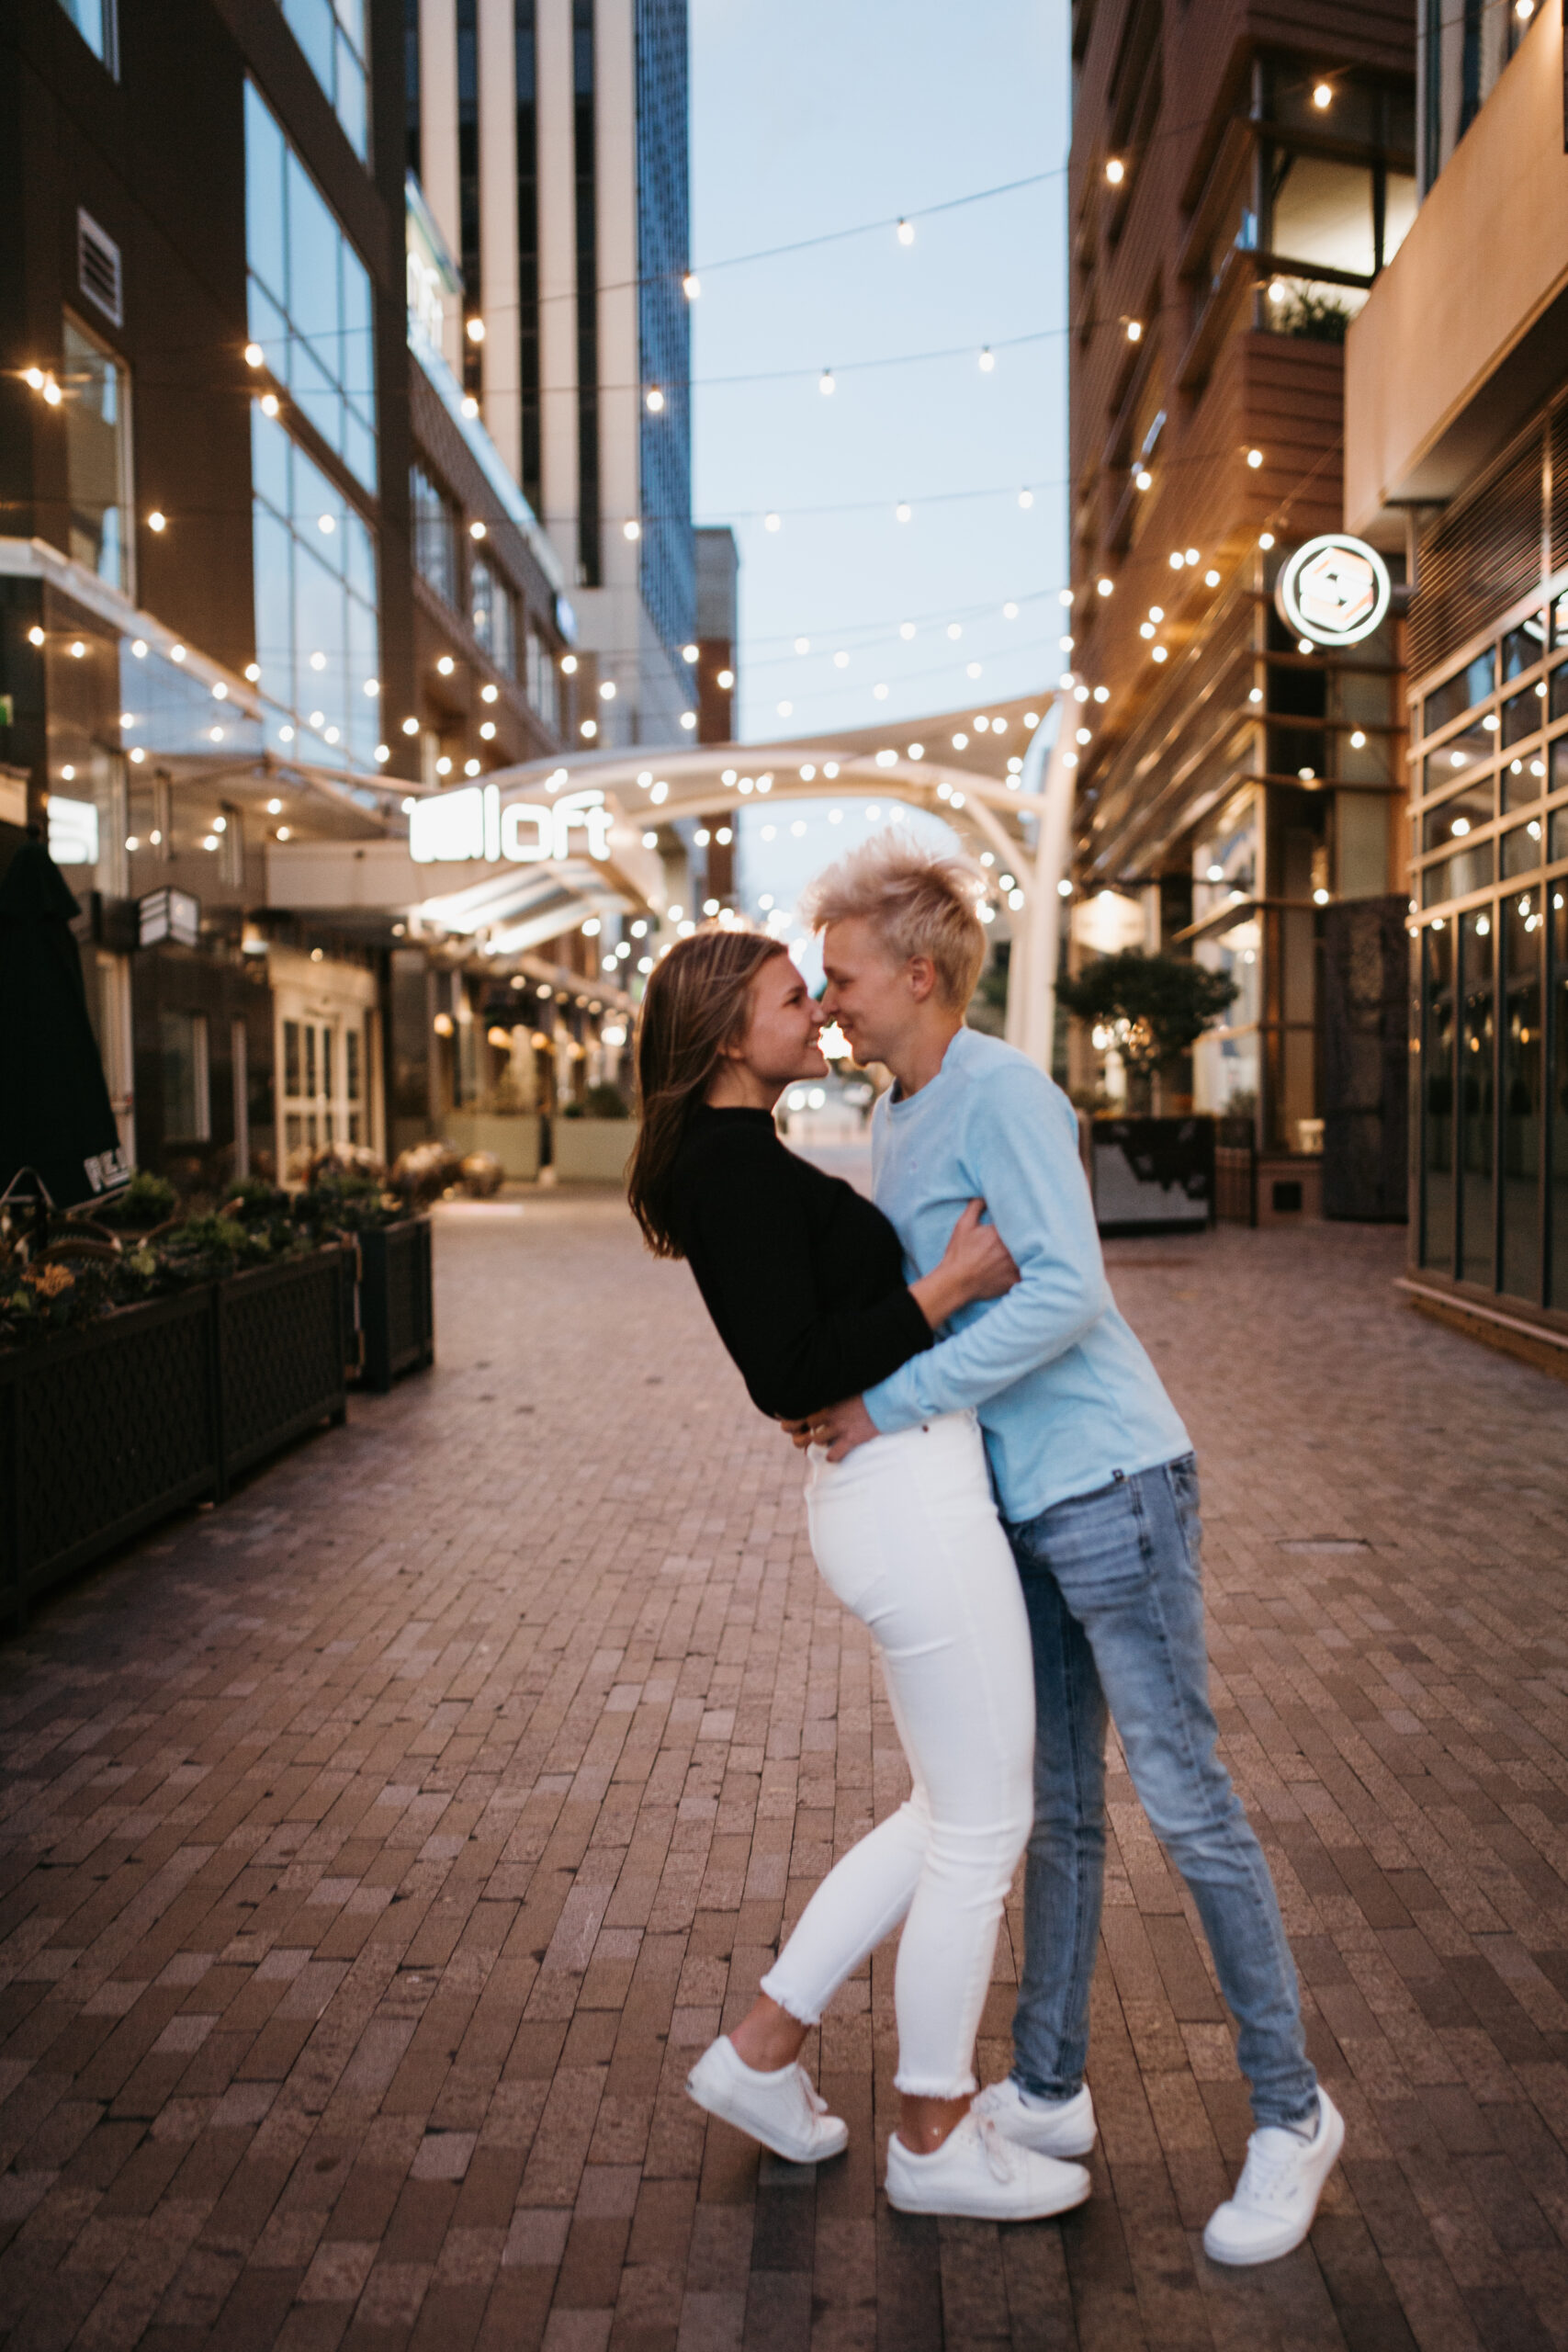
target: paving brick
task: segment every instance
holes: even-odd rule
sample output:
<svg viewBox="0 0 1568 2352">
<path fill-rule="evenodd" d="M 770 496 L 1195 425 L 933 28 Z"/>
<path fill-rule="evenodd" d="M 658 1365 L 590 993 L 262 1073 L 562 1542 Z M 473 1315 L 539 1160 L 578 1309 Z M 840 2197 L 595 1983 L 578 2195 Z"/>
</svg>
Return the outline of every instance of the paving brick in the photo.
<svg viewBox="0 0 1568 2352">
<path fill-rule="evenodd" d="M 851 2151 L 812 2179 L 702 2117 L 681 2091 L 694 2050 L 736 2016 L 824 1869 L 904 1793 L 903 1766 L 864 1634 L 823 1593 L 807 1551 L 795 1455 L 749 1407 L 680 1270 L 644 1258 L 619 1202 L 560 1192 L 510 1214 L 438 1213 L 439 1364 L 251 1478 L 222 1509 L 177 1521 L 43 1606 L 0 1667 L 0 2296 L 9 2346 L 504 2352 L 934 2352 L 1036 2346 L 1391 2352 L 1568 2342 L 1568 1646 L 1560 1598 L 1568 1496 L 1568 1390 L 1404 1311 L 1392 1287 L 1402 1236 L 1332 1227 L 1112 1246 L 1111 1281 L 1193 1429 L 1202 1472 L 1213 1698 L 1227 1761 L 1272 1859 L 1298 1958 L 1312 2051 L 1348 2116 L 1348 2151 L 1306 2249 L 1252 2275 L 1208 2266 L 1197 2236 L 1245 2152 L 1247 2104 L 1195 1911 L 1152 1836 L 1111 1741 L 1109 1885 L 1089 2064 L 1103 2132 L 1090 2204 L 1060 2223 L 1004 2230 L 893 2215 L 877 2188 L 895 2109 L 891 1951 L 844 1988 L 807 2054 L 852 2130 Z M 1003 2067 L 1021 1926 L 1015 1888 L 981 2029 L 984 2067 Z"/>
</svg>

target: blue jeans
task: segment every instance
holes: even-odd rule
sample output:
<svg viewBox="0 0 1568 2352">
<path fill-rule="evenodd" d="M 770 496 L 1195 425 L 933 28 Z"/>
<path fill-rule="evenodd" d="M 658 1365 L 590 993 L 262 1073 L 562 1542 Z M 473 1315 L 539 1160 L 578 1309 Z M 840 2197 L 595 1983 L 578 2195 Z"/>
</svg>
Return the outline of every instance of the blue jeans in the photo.
<svg viewBox="0 0 1568 2352">
<path fill-rule="evenodd" d="M 1317 2082 L 1304 2047 L 1296 1976 L 1268 1864 L 1216 1750 L 1217 1726 L 1210 1704 L 1199 1558 L 1201 1535 L 1196 1462 L 1190 1454 L 1052 1507 L 1033 1521 L 1008 1527 L 1030 1620 L 1036 1688 L 1035 1810 L 1026 1863 L 1024 1967 L 1014 2022 L 1014 2078 L 1025 2090 L 1048 2098 L 1072 2097 L 1080 2086 L 1088 2052 L 1089 1986 L 1097 1952 L 1103 1888 L 1105 1730 L 1109 1704 L 1139 1800 L 1196 1902 L 1224 1996 L 1239 2025 L 1238 2053 L 1258 2125 L 1297 2123 L 1314 2114 Z"/>
</svg>

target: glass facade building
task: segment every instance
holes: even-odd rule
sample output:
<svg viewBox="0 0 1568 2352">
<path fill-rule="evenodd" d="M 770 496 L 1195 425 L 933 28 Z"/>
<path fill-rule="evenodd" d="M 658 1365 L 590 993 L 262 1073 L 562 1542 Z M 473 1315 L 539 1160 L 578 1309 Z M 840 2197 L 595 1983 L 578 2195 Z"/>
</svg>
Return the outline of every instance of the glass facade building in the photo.
<svg viewBox="0 0 1568 2352">
<path fill-rule="evenodd" d="M 375 492 L 378 476 L 373 315 L 370 278 L 361 260 L 253 83 L 245 90 L 246 217 L 249 329 L 274 379 L 288 389 L 301 413 L 367 491 Z"/>
<path fill-rule="evenodd" d="M 67 313 L 63 322 L 64 403 L 67 483 L 70 512 L 68 552 L 99 577 L 128 594 L 133 594 L 131 507 L 132 490 L 129 371 L 124 363 Z"/>
<path fill-rule="evenodd" d="M 663 405 L 656 414 L 644 402 L 639 410 L 641 509 L 640 593 L 660 639 L 673 662 L 696 631 L 695 548 L 692 518 L 689 307 L 682 282 L 690 265 L 688 122 L 690 106 L 686 0 L 637 0 L 635 23 L 637 134 L 638 343 L 641 382 L 663 391 Z"/>
</svg>

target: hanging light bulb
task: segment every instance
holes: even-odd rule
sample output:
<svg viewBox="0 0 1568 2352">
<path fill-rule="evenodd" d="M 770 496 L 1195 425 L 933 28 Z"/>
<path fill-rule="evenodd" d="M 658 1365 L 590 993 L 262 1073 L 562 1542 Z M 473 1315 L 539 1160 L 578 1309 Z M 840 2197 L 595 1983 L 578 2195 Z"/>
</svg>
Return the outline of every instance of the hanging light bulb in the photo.
<svg viewBox="0 0 1568 2352">
<path fill-rule="evenodd" d="M 900 502 L 895 508 L 896 520 L 901 524 L 908 524 L 912 518 L 912 509 L 908 502 Z"/>
<path fill-rule="evenodd" d="M 702 289 L 700 278 L 696 273 L 688 271 L 682 280 L 683 293 L 688 300 L 694 300 L 700 298 Z"/>
<path fill-rule="evenodd" d="M 1113 187 L 1122 186 L 1125 176 L 1125 164 L 1121 158 L 1113 156 L 1107 159 L 1104 167 L 1104 176 L 1108 184 Z"/>
<path fill-rule="evenodd" d="M 915 231 L 912 222 L 906 218 L 900 218 L 897 225 L 897 239 L 901 245 L 908 247 L 912 245 L 915 241 Z"/>
<path fill-rule="evenodd" d="M 649 387 L 645 396 L 645 405 L 649 413 L 655 414 L 661 413 L 666 404 L 664 392 L 658 385 Z"/>
<path fill-rule="evenodd" d="M 981 372 L 990 373 L 994 370 L 996 362 L 994 355 L 989 346 L 984 346 L 979 356 L 978 364 Z"/>
<path fill-rule="evenodd" d="M 831 369 L 824 368 L 818 379 L 819 392 L 824 396 L 831 396 L 836 389 L 834 378 Z"/>
</svg>

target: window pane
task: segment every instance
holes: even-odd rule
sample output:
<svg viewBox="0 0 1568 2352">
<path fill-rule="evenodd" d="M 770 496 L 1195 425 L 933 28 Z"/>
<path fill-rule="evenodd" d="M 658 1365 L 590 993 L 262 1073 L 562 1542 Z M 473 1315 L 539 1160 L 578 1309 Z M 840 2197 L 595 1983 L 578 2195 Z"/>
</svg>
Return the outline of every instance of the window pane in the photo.
<svg viewBox="0 0 1568 2352">
<path fill-rule="evenodd" d="M 1562 663 L 1551 673 L 1549 691 L 1550 717 L 1553 721 L 1568 716 L 1568 663 Z"/>
<path fill-rule="evenodd" d="M 1424 763 L 1424 789 L 1427 795 L 1445 788 L 1465 772 L 1495 755 L 1497 739 L 1495 718 L 1491 728 L 1480 720 L 1450 738 L 1442 749 L 1427 754 Z"/>
<path fill-rule="evenodd" d="M 1455 1238 L 1455 1191 L 1453 1137 L 1454 1091 L 1453 1069 L 1456 1033 L 1453 963 L 1455 931 L 1433 924 L 1423 931 L 1424 1012 L 1422 1095 L 1424 1219 L 1421 1263 L 1450 1273 L 1453 1272 Z"/>
<path fill-rule="evenodd" d="M 1505 700 L 1501 711 L 1501 741 L 1505 749 L 1540 730 L 1545 721 L 1546 683 L 1542 681 Z"/>
<path fill-rule="evenodd" d="M 1502 837 L 1501 871 L 1505 879 L 1537 871 L 1541 863 L 1543 828 L 1540 819 L 1531 819 L 1528 824 L 1514 829 Z"/>
<path fill-rule="evenodd" d="M 1422 846 L 1427 852 L 1449 845 L 1450 842 L 1461 840 L 1490 821 L 1495 812 L 1492 777 L 1487 776 L 1425 811 L 1422 821 Z"/>
<path fill-rule="evenodd" d="M 365 68 L 341 33 L 337 36 L 336 74 L 336 109 L 344 132 L 357 155 L 363 158 L 367 152 L 367 135 Z"/>
<path fill-rule="evenodd" d="M 1495 651 L 1490 648 L 1426 697 L 1423 713 L 1423 732 L 1429 735 L 1469 708 L 1484 699 L 1493 690 L 1495 680 Z"/>
<path fill-rule="evenodd" d="M 1506 901 L 1501 912 L 1506 991 L 1503 1039 L 1503 1263 L 1500 1288 L 1518 1298 L 1539 1301 L 1541 1272 L 1540 1170 L 1542 1059 L 1541 979 L 1542 925 L 1539 893 L 1531 891 Z"/>
<path fill-rule="evenodd" d="M 292 670 L 292 538 L 284 521 L 258 504 L 254 513 L 254 599 L 256 661 L 260 670 L 259 686 L 263 694 L 294 709 Z"/>
<path fill-rule="evenodd" d="M 1520 675 L 1540 660 L 1546 645 L 1547 615 L 1541 612 L 1534 615 L 1507 633 L 1502 640 L 1502 679 L 1505 684 Z"/>
<path fill-rule="evenodd" d="M 319 83 L 329 97 L 333 96 L 333 12 L 329 0 L 283 0 L 284 14 Z"/>
<path fill-rule="evenodd" d="M 285 144 L 282 132 L 253 85 L 247 83 L 244 98 L 247 260 L 250 269 L 281 306 L 286 296 L 284 169 Z"/>
<path fill-rule="evenodd" d="M 345 1060 L 344 1074 L 346 1097 L 352 1102 L 357 1102 L 361 1096 L 360 1056 L 361 1039 L 357 1027 L 349 1026 L 344 1033 L 344 1051 Z"/>
<path fill-rule="evenodd" d="M 1461 1271 L 1464 1279 L 1491 1287 L 1494 1283 L 1494 1224 L 1495 1016 L 1494 945 L 1490 913 L 1483 910 L 1463 915 L 1461 923 L 1462 1000 L 1460 1047 L 1460 1133 L 1462 1178 L 1461 1210 Z"/>
<path fill-rule="evenodd" d="M 1501 773 L 1502 806 L 1505 813 L 1536 803 L 1541 796 L 1546 771 L 1546 759 L 1539 749 L 1529 754 L 1517 755 L 1508 762 Z"/>
<path fill-rule="evenodd" d="M 1315 264 L 1371 277 L 1376 266 L 1373 235 L 1372 173 L 1369 167 L 1276 150 L 1271 249 L 1282 260 Z"/>
<path fill-rule="evenodd" d="M 129 478 L 130 467 L 127 372 L 122 364 L 100 348 L 67 316 L 63 323 L 63 357 L 68 396 L 64 408 L 71 556 L 118 589 L 130 590 Z"/>
</svg>

